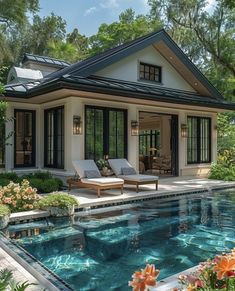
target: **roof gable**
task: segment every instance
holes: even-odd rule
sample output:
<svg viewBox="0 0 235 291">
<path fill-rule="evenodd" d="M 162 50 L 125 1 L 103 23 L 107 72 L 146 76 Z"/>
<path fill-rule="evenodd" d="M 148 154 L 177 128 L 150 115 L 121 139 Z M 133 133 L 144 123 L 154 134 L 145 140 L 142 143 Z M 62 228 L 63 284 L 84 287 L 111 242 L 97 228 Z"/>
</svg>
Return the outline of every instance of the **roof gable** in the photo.
<svg viewBox="0 0 235 291">
<path fill-rule="evenodd" d="M 120 60 L 125 57 L 130 55 L 151 45 L 154 45 L 158 49 L 160 53 L 164 56 L 166 50 L 170 51 L 181 65 L 182 69 L 181 74 L 186 78 L 188 74 L 188 80 L 192 80 L 191 85 L 196 90 L 203 95 L 209 96 L 213 98 L 219 99 L 223 99 L 223 97 L 219 92 L 199 70 L 190 60 L 172 39 L 166 32 L 167 31 L 163 30 L 149 34 L 132 41 L 111 49 L 93 57 L 91 57 L 83 61 L 78 62 L 70 66 L 52 74 L 48 75 L 48 79 L 54 78 L 58 78 L 65 75 L 70 75 L 78 77 L 80 76 L 87 77 L 92 75 L 96 72 Z M 199 85 L 199 87 L 195 87 Z"/>
</svg>

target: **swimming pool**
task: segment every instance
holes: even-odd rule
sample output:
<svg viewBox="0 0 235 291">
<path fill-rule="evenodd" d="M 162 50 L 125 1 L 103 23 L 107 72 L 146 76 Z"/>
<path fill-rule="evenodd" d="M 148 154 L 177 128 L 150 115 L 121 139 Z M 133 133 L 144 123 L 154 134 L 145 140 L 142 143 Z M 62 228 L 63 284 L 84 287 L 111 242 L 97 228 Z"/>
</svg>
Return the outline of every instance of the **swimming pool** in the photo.
<svg viewBox="0 0 235 291">
<path fill-rule="evenodd" d="M 127 283 L 134 271 L 143 267 L 148 263 L 153 263 L 161 270 L 160 278 L 164 278 L 193 266 L 206 259 L 234 247 L 235 235 L 235 190 L 229 190 L 209 193 L 163 199 L 159 199 L 138 203 L 120 206 L 116 210 L 105 208 L 106 212 L 68 219 L 48 219 L 24 224 L 12 225 L 7 229 L 6 234 L 41 262 L 69 284 L 75 290 L 130 290 Z"/>
</svg>

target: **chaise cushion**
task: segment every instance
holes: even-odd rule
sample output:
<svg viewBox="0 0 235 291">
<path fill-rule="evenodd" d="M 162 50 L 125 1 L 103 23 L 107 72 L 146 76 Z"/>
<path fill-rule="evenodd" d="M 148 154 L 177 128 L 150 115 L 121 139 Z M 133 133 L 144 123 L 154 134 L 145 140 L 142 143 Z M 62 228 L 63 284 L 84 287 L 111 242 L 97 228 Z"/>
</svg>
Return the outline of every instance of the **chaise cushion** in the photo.
<svg viewBox="0 0 235 291">
<path fill-rule="evenodd" d="M 92 178 L 100 178 L 101 176 L 100 172 L 96 170 L 85 170 L 84 173 L 85 177 L 89 179 Z"/>
<path fill-rule="evenodd" d="M 122 168 L 126 168 L 130 167 L 131 169 L 131 166 L 127 160 L 125 159 L 109 159 L 108 161 L 110 166 L 115 174 L 117 176 L 122 175 Z"/>
<path fill-rule="evenodd" d="M 133 175 L 137 174 L 134 168 L 130 167 L 125 167 L 121 168 L 121 171 L 122 175 Z"/>
<path fill-rule="evenodd" d="M 75 160 L 77 161 L 73 161 L 73 165 L 77 173 L 81 179 L 86 177 L 85 171 L 90 171 L 90 170 L 99 172 L 99 170 L 97 166 L 94 161 L 95 160 Z"/>
<path fill-rule="evenodd" d="M 157 176 L 153 176 L 137 174 L 135 175 L 119 175 L 119 178 L 121 178 L 127 181 L 144 182 L 148 182 L 152 181 L 154 183 L 158 181 L 159 177 Z"/>
<path fill-rule="evenodd" d="M 110 185 L 110 188 L 112 188 L 112 185 L 116 185 L 123 184 L 124 182 L 124 180 L 120 178 L 115 178 L 103 177 L 101 178 L 97 178 L 87 179 L 85 178 L 81 180 L 84 183 L 98 185 L 102 186 L 103 185 Z"/>
</svg>

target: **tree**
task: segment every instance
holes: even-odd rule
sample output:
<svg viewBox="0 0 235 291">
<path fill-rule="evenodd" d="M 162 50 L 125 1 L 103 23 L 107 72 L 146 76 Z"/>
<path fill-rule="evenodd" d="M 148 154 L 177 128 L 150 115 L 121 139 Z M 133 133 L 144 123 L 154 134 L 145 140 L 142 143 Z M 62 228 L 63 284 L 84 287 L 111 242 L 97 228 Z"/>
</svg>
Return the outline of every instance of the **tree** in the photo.
<svg viewBox="0 0 235 291">
<path fill-rule="evenodd" d="M 147 16 L 141 15 L 135 16 L 135 12 L 131 9 L 128 9 L 119 15 L 119 21 L 108 24 L 101 24 L 97 34 L 90 37 L 89 41 L 90 43 L 90 54 L 93 55 L 97 54 L 103 51 L 114 47 L 135 39 L 138 37 L 142 36 L 160 28 L 162 25 L 159 19 L 151 19 Z"/>
</svg>

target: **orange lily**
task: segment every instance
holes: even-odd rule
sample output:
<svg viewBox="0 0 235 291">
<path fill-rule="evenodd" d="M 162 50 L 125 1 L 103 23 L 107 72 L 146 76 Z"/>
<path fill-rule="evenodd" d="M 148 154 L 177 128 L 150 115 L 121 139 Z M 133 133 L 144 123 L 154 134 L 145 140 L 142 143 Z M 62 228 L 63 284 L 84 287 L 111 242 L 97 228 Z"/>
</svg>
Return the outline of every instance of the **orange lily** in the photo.
<svg viewBox="0 0 235 291">
<path fill-rule="evenodd" d="M 217 262 L 213 269 L 213 271 L 217 273 L 217 276 L 219 280 L 223 279 L 226 277 L 228 277 L 232 275 L 230 274 L 234 274 L 235 268 L 235 258 L 227 256 L 222 256 Z"/>
<path fill-rule="evenodd" d="M 129 281 L 129 286 L 133 287 L 133 291 L 145 291 L 147 286 L 156 286 L 156 280 L 159 275 L 160 272 L 157 268 L 156 270 L 154 265 L 147 264 L 147 265 L 144 270 L 143 268 L 141 271 L 136 271 L 132 276 L 133 280 L 131 281 Z"/>
</svg>

